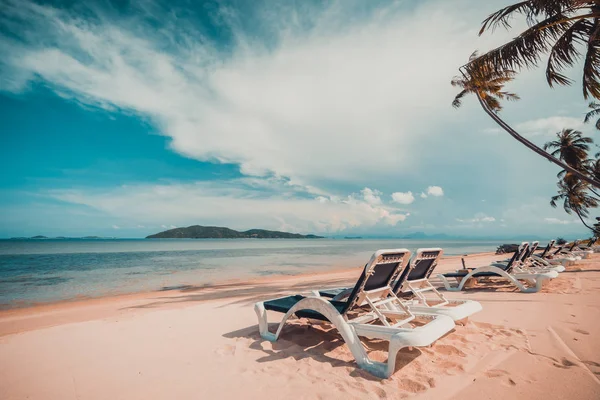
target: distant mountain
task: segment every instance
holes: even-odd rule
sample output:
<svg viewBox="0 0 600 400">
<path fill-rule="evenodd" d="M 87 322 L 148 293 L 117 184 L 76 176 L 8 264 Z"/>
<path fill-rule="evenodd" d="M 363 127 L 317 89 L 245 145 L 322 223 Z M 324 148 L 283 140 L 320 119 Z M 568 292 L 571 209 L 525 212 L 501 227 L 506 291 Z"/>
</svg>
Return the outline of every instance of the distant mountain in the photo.
<svg viewBox="0 0 600 400">
<path fill-rule="evenodd" d="M 401 237 L 401 239 L 446 239 L 450 238 L 450 236 L 446 234 L 442 233 L 436 234 L 426 234 L 423 232 L 414 232 L 408 234 Z"/>
<path fill-rule="evenodd" d="M 103 239 L 117 239 L 114 237 L 104 237 L 96 236 L 74 237 L 67 237 L 61 236 L 53 237 L 49 237 L 41 235 L 36 235 L 38 236 L 28 237 L 11 237 L 10 240 L 39 240 L 43 239 L 58 240 L 80 240 Z"/>
<path fill-rule="evenodd" d="M 229 228 L 223 227 L 205 226 L 196 225 L 183 228 L 176 228 L 168 230 L 155 234 L 147 236 L 146 239 L 161 238 L 188 238 L 199 239 L 222 238 L 248 238 L 271 239 L 318 239 L 324 237 L 313 235 L 304 235 L 293 233 L 255 229 L 241 232 Z"/>
</svg>

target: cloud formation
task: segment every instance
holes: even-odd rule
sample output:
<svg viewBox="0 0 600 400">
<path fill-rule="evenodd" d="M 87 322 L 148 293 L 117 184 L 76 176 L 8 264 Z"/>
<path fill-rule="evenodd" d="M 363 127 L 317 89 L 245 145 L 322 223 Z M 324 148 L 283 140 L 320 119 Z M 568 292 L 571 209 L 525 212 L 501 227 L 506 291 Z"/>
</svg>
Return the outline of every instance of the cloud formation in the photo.
<svg viewBox="0 0 600 400">
<path fill-rule="evenodd" d="M 406 166 L 411 159 L 411 144 L 423 140 L 453 112 L 447 103 L 454 91 L 447 82 L 472 49 L 473 28 L 481 17 L 464 4 L 425 3 L 413 9 L 390 4 L 353 18 L 354 24 L 345 24 L 349 16 L 341 4 L 334 2 L 327 8 L 309 11 L 310 29 L 292 19 L 297 10 L 283 9 L 276 19 L 265 13 L 260 21 L 273 36 L 267 46 L 266 38 L 243 29 L 232 10 L 217 13 L 231 31 L 234 39 L 226 51 L 197 30 L 172 30 L 176 27 L 189 27 L 189 21 L 172 20 L 166 14 L 163 29 L 158 30 L 133 17 L 110 20 L 94 7 L 81 14 L 25 2 L 9 2 L 4 9 L 8 29 L 20 21 L 23 31 L 14 32 L 21 40 L 2 35 L 0 45 L 6 55 L 4 62 L 5 90 L 26 89 L 30 81 L 42 81 L 62 96 L 88 105 L 134 113 L 150 119 L 171 141 L 171 148 L 182 155 L 202 160 L 239 164 L 244 174 L 255 176 L 284 176 L 305 184 L 320 185 L 323 181 L 323 171 L 327 171 L 327 180 L 346 182 L 368 181 L 370 177 Z M 428 110 L 413 106 L 423 102 L 438 110 L 438 119 L 428 118 Z M 413 62 L 407 63 L 401 48 L 410 48 Z M 445 46 L 438 46 L 441 35 L 446 38 Z M 483 40 L 495 44 L 496 37 Z M 434 35 L 430 30 L 431 24 L 437 27 Z M 428 24 L 420 23 L 427 14 Z"/>
<path fill-rule="evenodd" d="M 55 199 L 92 208 L 136 226 L 189 225 L 192 220 L 241 228 L 258 226 L 301 231 L 331 232 L 361 227 L 394 227 L 407 218 L 409 212 L 396 206 L 405 205 L 431 229 L 453 222 L 457 215 L 471 215 L 470 197 L 496 199 L 486 202 L 486 212 L 496 215 L 523 202 L 527 194 L 551 195 L 555 173 L 546 162 L 529 155 L 506 162 L 502 146 L 520 146 L 501 137 L 478 144 L 471 135 L 485 119 L 480 110 L 473 111 L 467 100 L 459 113 L 448 104 L 456 92 L 448 82 L 474 49 L 492 48 L 513 34 L 501 31 L 478 39 L 476 32 L 484 13 L 473 0 L 405 2 L 393 2 L 366 7 L 362 1 L 333 1 L 300 10 L 267 3 L 250 18 L 230 7 L 214 11 L 212 17 L 228 39 L 218 41 L 174 9 L 153 14 L 158 5 L 151 2 L 117 18 L 97 6 L 62 9 L 27 1 L 4 1 L 0 18 L 0 90 L 22 94 L 39 84 L 87 108 L 132 115 L 148 122 L 169 140 L 171 150 L 185 157 L 212 162 L 238 164 L 245 179 L 241 181 L 154 184 L 135 182 L 123 187 L 65 189 L 68 183 L 48 193 Z M 533 166 L 541 174 L 549 171 L 549 182 L 525 182 L 517 200 L 509 199 L 504 186 L 513 185 L 524 169 Z M 575 122 L 566 116 L 528 121 L 520 127 L 533 133 L 553 130 L 561 124 Z M 507 224 L 519 224 L 523 216 L 506 214 Z M 456 179 L 456 174 L 473 165 L 465 182 Z M 533 210 L 547 204 L 546 198 L 528 202 Z M 504 4 L 501 0 L 485 2 L 490 11 Z M 444 197 L 438 201 L 414 201 L 418 192 L 420 198 Z M 415 192 L 394 192 L 399 183 Z M 501 169 L 500 184 L 489 177 Z M 423 189 L 429 181 L 441 184 Z M 442 186 L 453 196 L 445 198 Z"/>
<path fill-rule="evenodd" d="M 442 197 L 444 194 L 443 189 L 439 186 L 429 186 L 427 190 L 427 195 L 433 196 L 436 197 Z"/>
<path fill-rule="evenodd" d="M 314 198 L 307 193 L 305 198 L 291 197 L 296 191 L 279 183 L 276 192 L 270 193 L 251 185 L 247 179 L 224 182 L 200 182 L 188 184 L 153 185 L 128 185 L 109 191 L 79 190 L 54 190 L 46 194 L 54 199 L 92 208 L 121 219 L 133 226 L 142 221 L 147 224 L 160 226 L 166 229 L 198 223 L 206 225 L 226 225 L 237 229 L 262 228 L 302 232 L 336 232 L 358 227 L 369 227 L 377 225 L 394 226 L 407 218 L 408 214 L 390 205 L 381 204 L 377 196 L 372 194 L 380 192 L 366 188 L 360 195 L 351 194 L 343 198 L 335 196 L 318 196 Z M 166 225 L 163 221 L 170 221 Z"/>
<path fill-rule="evenodd" d="M 488 223 L 495 222 L 497 218 L 490 216 L 485 215 L 487 214 L 482 213 L 478 213 L 472 218 L 468 219 L 464 219 L 456 218 L 457 222 L 474 224 L 472 223 Z"/>
<path fill-rule="evenodd" d="M 393 201 L 400 204 L 408 205 L 414 202 L 415 198 L 410 190 L 407 192 L 398 192 L 392 193 L 391 197 L 392 197 Z"/>
</svg>

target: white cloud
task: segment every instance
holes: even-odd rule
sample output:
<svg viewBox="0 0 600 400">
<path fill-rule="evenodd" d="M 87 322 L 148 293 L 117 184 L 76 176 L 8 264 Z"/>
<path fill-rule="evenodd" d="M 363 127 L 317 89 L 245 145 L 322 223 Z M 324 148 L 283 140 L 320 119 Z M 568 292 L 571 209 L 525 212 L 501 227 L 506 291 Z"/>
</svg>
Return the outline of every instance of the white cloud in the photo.
<svg viewBox="0 0 600 400">
<path fill-rule="evenodd" d="M 120 229 L 121 228 L 117 225 L 112 225 L 112 228 L 116 230 Z"/>
<path fill-rule="evenodd" d="M 550 117 L 537 119 L 524 122 L 514 125 L 517 131 L 526 136 L 553 136 L 558 132 L 565 128 L 581 129 L 585 126 L 582 118 L 577 118 L 561 116 L 552 116 Z"/>
<path fill-rule="evenodd" d="M 570 224 L 577 223 L 580 221 L 572 220 L 565 220 L 557 218 L 551 217 L 546 217 L 548 218 L 544 218 L 544 221 L 549 224 L 556 224 L 565 225 Z"/>
<path fill-rule="evenodd" d="M 466 2 L 429 2 L 411 8 L 394 2 L 363 15 L 349 15 L 347 3 L 332 2 L 329 8 L 308 11 L 309 25 L 298 22 L 297 10 L 280 10 L 259 14 L 266 38 L 243 29 L 230 14 L 218 15 L 231 30 L 234 41 L 224 52 L 184 21 L 165 18 L 163 30 L 143 25 L 142 19 L 95 18 L 84 20 L 60 10 L 23 1 L 3 6 L 7 18 L 28 20 L 20 42 L 0 36 L 0 45 L 8 69 L 2 74 L 13 84 L 4 86 L 5 90 L 28 87 L 13 83 L 20 79 L 41 80 L 65 98 L 73 98 L 83 104 L 138 114 L 149 119 L 171 140 L 170 145 L 176 152 L 195 159 L 240 164 L 243 174 L 255 176 L 276 175 L 318 187 L 323 179 L 345 182 L 365 182 L 411 165 L 413 145 L 427 139 L 457 113 L 448 105 L 456 91 L 448 83 L 476 45 L 490 47 L 501 42 L 503 33 L 478 38 L 475 33 L 483 14 Z M 397 49 L 410 49 L 410 63 L 406 62 L 407 54 Z M 444 46 L 439 45 L 439 37 L 445 37 Z M 437 118 L 428 118 L 435 109 Z"/>
<path fill-rule="evenodd" d="M 486 223 L 495 222 L 497 218 L 490 216 L 485 215 L 487 214 L 481 213 L 477 213 L 473 218 L 465 219 L 456 218 L 457 222 L 473 224 L 474 223 Z"/>
<path fill-rule="evenodd" d="M 407 191 L 409 192 L 396 192 L 391 195 L 392 198 L 394 202 L 407 205 L 413 203 L 415 199 L 411 191 Z"/>
<path fill-rule="evenodd" d="M 443 189 L 441 187 L 437 186 L 429 186 L 427 190 L 427 194 L 436 197 L 440 197 L 444 195 Z"/>
<path fill-rule="evenodd" d="M 176 228 L 176 225 L 160 224 L 159 220 L 169 219 L 179 226 L 186 226 L 194 224 L 230 226 L 235 229 L 261 228 L 294 230 L 300 232 L 336 232 L 358 227 L 393 226 L 406 219 L 409 214 L 388 205 L 376 204 L 372 198 L 355 195 L 350 195 L 344 198 L 333 196 L 321 196 L 311 197 L 307 191 L 302 199 L 289 196 L 297 191 L 281 183 L 277 193 L 264 193 L 261 188 L 252 187 L 245 179 L 224 182 L 199 182 L 191 184 L 151 185 L 127 185 L 107 191 L 81 190 L 54 190 L 48 193 L 52 198 L 75 204 L 85 205 L 108 215 L 134 223 L 141 222 L 159 225 L 164 229 Z M 369 190 L 371 194 L 380 192 L 374 190 Z"/>
<path fill-rule="evenodd" d="M 361 192 L 365 201 L 366 202 L 371 205 L 376 205 L 381 204 L 381 200 L 380 196 L 382 193 L 376 190 L 373 190 L 369 188 L 364 188 Z"/>
<path fill-rule="evenodd" d="M 451 223 L 457 215 L 470 216 L 478 199 L 487 198 L 486 211 L 505 218 L 511 229 L 530 229 L 550 214 L 547 198 L 556 191 L 554 166 L 528 153 L 522 158 L 507 160 L 503 151 L 520 145 L 505 135 L 476 136 L 472 133 L 494 125 L 470 97 L 459 112 L 449 105 L 456 91 L 448 82 L 475 47 L 484 50 L 498 45 L 516 33 L 499 31 L 478 39 L 476 32 L 483 17 L 503 5 L 501 0 L 487 1 L 485 10 L 475 1 L 392 2 L 367 15 L 350 15 L 348 2 L 324 2 L 332 7 L 320 11 L 310 10 L 309 15 L 277 9 L 271 16 L 256 15 L 262 32 L 248 32 L 235 21 L 236 15 L 219 15 L 224 31 L 230 31 L 234 40 L 222 49 L 174 11 L 161 27 L 143 25 L 144 16 L 80 19 L 54 8 L 21 1 L 9 0 L 2 4 L 2 22 L 15 18 L 0 34 L 0 90 L 22 91 L 35 82 L 78 104 L 110 110 L 109 116 L 124 113 L 142 117 L 167 138 L 174 152 L 195 159 L 239 164 L 247 176 L 243 189 L 237 184 L 139 184 L 109 190 L 56 190 L 52 195 L 120 217 L 119 226 L 158 226 L 168 220 L 181 226 L 204 221 L 235 227 L 294 227 L 299 231 L 337 231 L 359 226 L 392 227 L 409 215 L 384 202 L 390 198 L 371 188 L 365 195 L 365 186 L 391 193 L 399 180 L 412 189 L 425 182 L 435 182 L 451 193 L 453 202 L 422 201 L 412 205 L 414 215 L 438 226 Z M 523 102 L 505 107 L 509 120 L 522 108 L 529 115 L 547 115 L 549 93 L 556 93 L 556 101 L 575 115 L 585 109 L 577 85 L 551 92 L 539 76 L 544 71 L 536 70 L 534 79 L 515 82 Z M 530 121 L 521 128 L 552 133 L 575 120 L 554 119 L 549 122 Z M 456 178 L 458 170 L 475 165 L 479 168 L 470 170 L 473 192 L 467 194 Z M 445 194 L 440 186 L 432 186 L 418 195 L 423 199 Z M 520 179 L 523 170 L 535 170 L 540 178 L 526 182 Z M 515 186 L 519 187 L 500 191 L 498 186 Z M 451 148 L 459 140 L 461 149 Z"/>
</svg>

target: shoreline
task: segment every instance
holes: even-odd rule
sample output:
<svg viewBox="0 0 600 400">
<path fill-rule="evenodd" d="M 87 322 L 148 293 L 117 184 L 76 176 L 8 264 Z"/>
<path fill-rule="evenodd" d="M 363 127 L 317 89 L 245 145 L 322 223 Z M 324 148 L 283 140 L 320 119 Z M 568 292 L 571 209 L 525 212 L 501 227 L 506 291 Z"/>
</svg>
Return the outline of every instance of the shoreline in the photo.
<svg viewBox="0 0 600 400">
<path fill-rule="evenodd" d="M 355 270 L 357 266 L 353 267 L 343 266 L 333 266 L 324 271 L 315 271 L 313 270 L 296 274 L 271 274 L 267 276 L 258 276 L 234 279 L 226 278 L 206 284 L 183 284 L 165 288 L 159 289 L 139 291 L 135 291 L 124 293 L 109 293 L 104 295 L 94 296 L 81 296 L 74 298 L 68 299 L 34 302 L 20 302 L 16 304 L 6 303 L 0 305 L 0 319 L 5 314 L 11 311 L 23 310 L 33 308 L 39 308 L 74 303 L 81 303 L 106 299 L 145 295 L 160 293 L 165 293 L 192 288 L 211 288 L 238 283 L 242 284 L 250 282 L 267 282 L 273 279 L 279 279 L 300 277 L 307 276 L 317 276 L 348 272 Z M 450 260 L 462 257 L 470 257 L 496 255 L 495 252 L 479 252 L 462 255 L 457 255 L 443 256 L 441 260 Z M 500 253 L 497 257 L 504 257 Z"/>
<path fill-rule="evenodd" d="M 482 310 L 427 347 L 404 348 L 398 353 L 395 373 L 388 379 L 379 379 L 360 369 L 338 332 L 326 325 L 310 325 L 303 319 L 289 321 L 277 343 L 260 338 L 254 307 L 255 302 L 284 295 L 303 293 L 319 288 L 349 286 L 355 283 L 362 268 L 357 267 L 303 274 L 262 277 L 224 282 L 207 287 L 192 287 L 164 292 L 157 291 L 49 304 L 0 312 L 0 392 L 8 399 L 90 399 L 125 398 L 132 400 L 155 398 L 229 398 L 262 399 L 266 396 L 297 399 L 299 392 L 306 398 L 402 398 L 454 400 L 523 398 L 532 399 L 574 398 L 597 399 L 600 392 L 600 342 L 594 339 L 600 335 L 600 285 L 600 255 L 593 255 L 591 259 L 578 262 L 546 284 L 539 293 L 523 293 L 501 281 L 473 286 L 461 293 L 440 292 L 449 299 L 473 300 L 482 304 Z M 387 344 L 376 340 L 360 339 L 373 360 L 386 361 Z M 459 268 L 461 256 L 449 256 L 441 260 L 431 280 L 433 285 L 440 287 L 435 274 Z M 490 253 L 467 255 L 467 266 L 476 267 L 504 257 Z M 270 322 L 277 322 L 282 316 L 270 315 Z"/>
<path fill-rule="evenodd" d="M 106 317 L 117 311 L 120 304 L 135 307 L 146 301 L 161 299 L 171 299 L 186 293 L 198 294 L 206 297 L 203 301 L 230 299 L 247 296 L 247 290 L 242 289 L 250 287 L 257 293 L 267 293 L 268 288 L 281 287 L 293 283 L 310 281 L 312 285 L 332 286 L 336 283 L 351 285 L 360 272 L 360 265 L 352 267 L 344 266 L 334 266 L 322 271 L 311 271 L 294 275 L 283 274 L 279 275 L 257 276 L 252 278 L 228 279 L 205 285 L 199 285 L 185 284 L 172 289 L 134 292 L 122 294 L 108 294 L 104 296 L 71 299 L 39 303 L 0 309 L 0 337 L 16 333 L 52 326 L 63 323 L 87 321 Z M 443 256 L 436 271 L 447 271 L 460 267 L 460 260 L 464 255 Z M 491 258 L 503 257 L 493 252 L 479 252 L 465 255 L 471 262 L 486 262 Z"/>
</svg>

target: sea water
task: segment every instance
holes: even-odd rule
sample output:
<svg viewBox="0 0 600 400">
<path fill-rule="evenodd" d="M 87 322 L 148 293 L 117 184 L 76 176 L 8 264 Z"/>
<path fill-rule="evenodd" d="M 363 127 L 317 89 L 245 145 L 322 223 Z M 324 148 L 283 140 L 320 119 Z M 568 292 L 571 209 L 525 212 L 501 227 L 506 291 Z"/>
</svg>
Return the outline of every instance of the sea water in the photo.
<svg viewBox="0 0 600 400">
<path fill-rule="evenodd" d="M 505 241 L 462 241 L 375 239 L 315 239 L 311 240 L 271 239 L 166 239 L 58 240 L 45 239 L 41 240 L 0 240 L 0 308 L 24 306 L 37 303 L 155 290 L 167 290 L 189 285 L 209 285 L 228 280 L 270 275 L 290 275 L 341 268 L 358 267 L 364 264 L 375 250 L 385 248 L 407 248 L 413 252 L 420 247 L 443 247 L 445 255 L 459 255 L 468 253 L 493 251 Z"/>
</svg>

